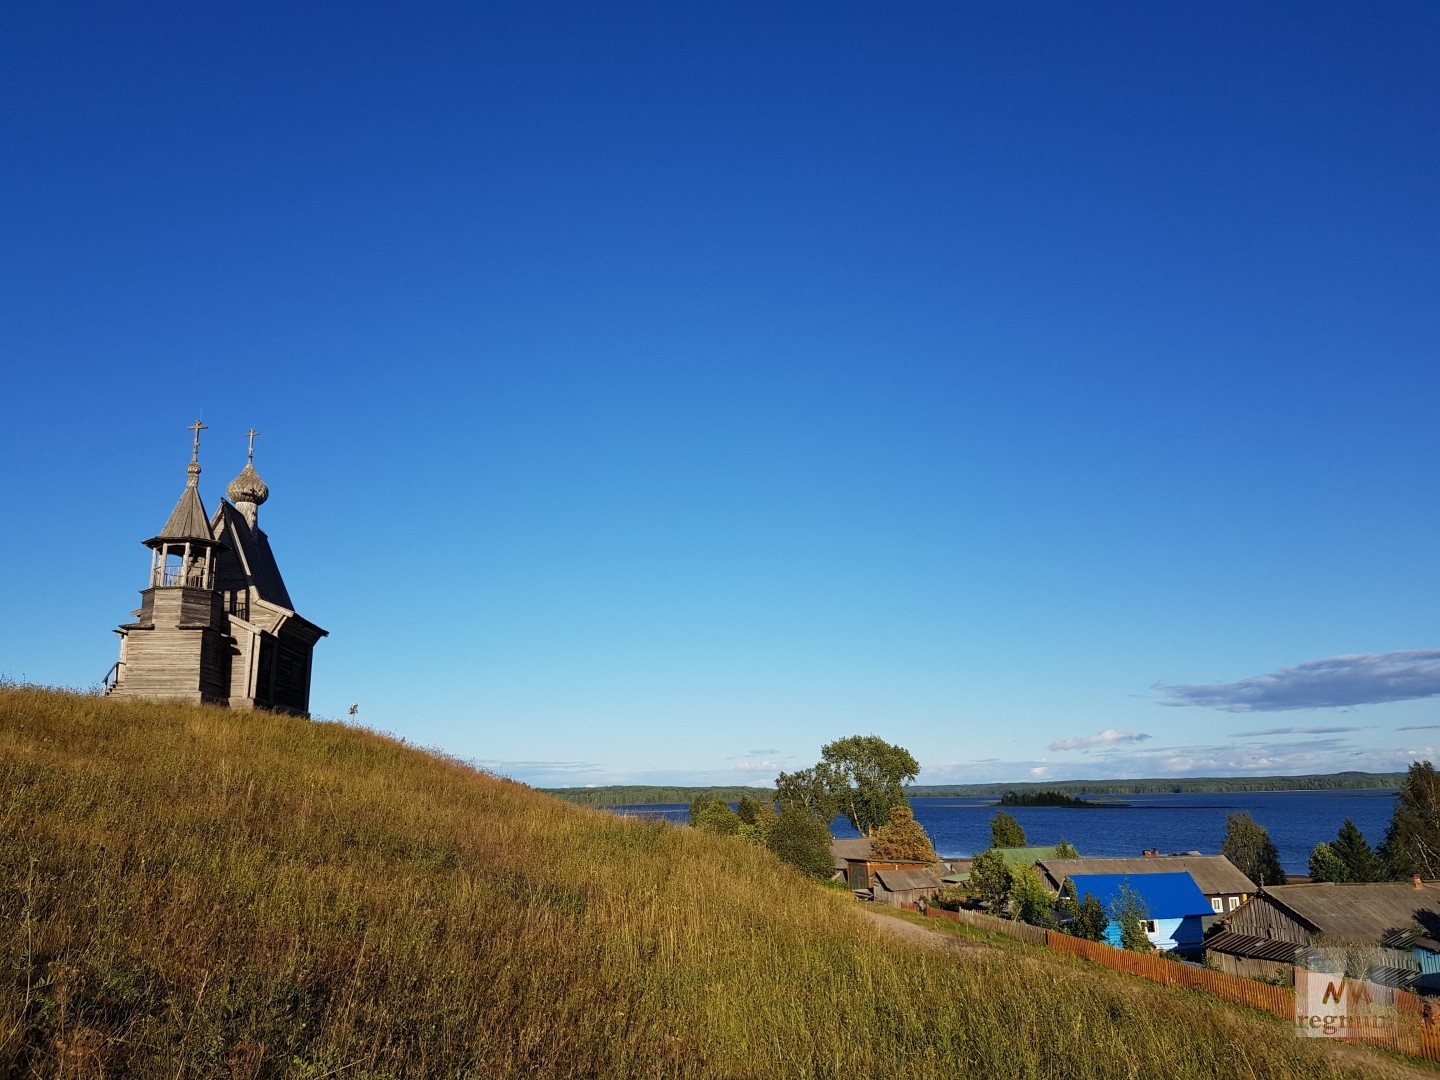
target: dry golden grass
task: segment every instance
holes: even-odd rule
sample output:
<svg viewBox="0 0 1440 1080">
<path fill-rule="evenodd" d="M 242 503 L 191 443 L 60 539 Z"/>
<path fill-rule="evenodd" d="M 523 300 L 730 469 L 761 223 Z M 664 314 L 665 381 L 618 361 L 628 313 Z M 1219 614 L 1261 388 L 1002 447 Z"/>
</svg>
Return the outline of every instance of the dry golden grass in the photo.
<svg viewBox="0 0 1440 1080">
<path fill-rule="evenodd" d="M 1317 1048 L 1292 1039 L 1286 1025 L 1187 992 L 1166 990 L 1034 952 L 984 949 L 957 956 L 883 936 L 848 898 L 806 882 L 762 850 L 735 840 L 588 811 L 372 733 L 336 724 L 172 704 L 124 702 L 8 685 L 0 696 L 0 1075 L 214 1077 L 666 1077 L 907 1076 L 1284 1077 L 1343 1075 Z"/>
</svg>

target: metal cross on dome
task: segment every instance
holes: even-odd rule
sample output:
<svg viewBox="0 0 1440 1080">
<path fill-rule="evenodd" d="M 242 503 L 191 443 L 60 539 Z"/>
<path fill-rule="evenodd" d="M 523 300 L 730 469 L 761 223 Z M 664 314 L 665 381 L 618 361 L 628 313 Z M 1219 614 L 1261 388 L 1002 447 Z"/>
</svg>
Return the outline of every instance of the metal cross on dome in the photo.
<svg viewBox="0 0 1440 1080">
<path fill-rule="evenodd" d="M 192 454 L 192 463 L 198 463 L 198 452 L 200 440 L 200 432 L 204 430 L 208 430 L 208 426 L 203 424 L 201 420 L 197 419 L 192 425 L 187 426 L 187 430 L 192 430 L 194 433 L 194 438 Z"/>
<path fill-rule="evenodd" d="M 248 445 L 248 457 L 249 463 L 253 464 L 253 441 L 256 436 L 260 434 L 252 426 L 247 433 Z"/>
</svg>

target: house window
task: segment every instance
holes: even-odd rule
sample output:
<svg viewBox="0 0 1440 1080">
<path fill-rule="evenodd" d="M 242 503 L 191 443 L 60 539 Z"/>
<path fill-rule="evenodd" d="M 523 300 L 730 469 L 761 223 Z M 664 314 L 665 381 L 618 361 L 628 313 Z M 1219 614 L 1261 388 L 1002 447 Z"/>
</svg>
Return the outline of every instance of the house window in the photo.
<svg viewBox="0 0 1440 1080">
<path fill-rule="evenodd" d="M 1212 909 L 1217 913 L 1224 913 L 1224 905 L 1223 898 L 1219 897 L 1215 897 L 1211 899 Z"/>
<path fill-rule="evenodd" d="M 1153 934 L 1157 932 L 1157 925 L 1155 920 L 1146 920 L 1144 924 L 1144 929 L 1147 934 Z"/>
<path fill-rule="evenodd" d="M 1233 911 L 1238 907 L 1240 902 L 1239 897 L 1235 896 L 1230 896 L 1228 902 L 1229 910 Z"/>
</svg>

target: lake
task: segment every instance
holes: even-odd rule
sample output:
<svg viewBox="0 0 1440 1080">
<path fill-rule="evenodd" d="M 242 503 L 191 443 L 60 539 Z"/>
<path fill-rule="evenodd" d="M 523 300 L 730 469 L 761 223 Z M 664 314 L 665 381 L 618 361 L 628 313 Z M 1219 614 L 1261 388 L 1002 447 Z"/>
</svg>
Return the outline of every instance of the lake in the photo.
<svg viewBox="0 0 1440 1080">
<path fill-rule="evenodd" d="M 1333 840 L 1346 816 L 1352 819 L 1373 847 L 1382 841 L 1394 810 L 1393 789 L 1204 793 L 1163 793 L 1098 797 L 1126 805 L 1102 808 L 1015 807 L 1008 810 L 1022 825 L 1031 844 L 1050 845 L 1067 838 L 1083 856 L 1138 856 L 1148 847 L 1167 853 L 1198 850 L 1205 854 L 1217 854 L 1224 839 L 1226 814 L 1245 809 L 1268 831 L 1287 873 L 1306 874 L 1309 855 L 1317 842 Z M 917 820 L 924 826 L 941 858 L 968 857 L 989 846 L 989 821 L 998 808 L 994 797 L 976 798 L 915 798 L 910 801 Z M 618 812 L 635 812 L 682 822 L 688 819 L 688 806 L 667 804 L 663 806 L 616 807 Z M 834 836 L 857 835 L 843 818 L 831 824 Z"/>
</svg>

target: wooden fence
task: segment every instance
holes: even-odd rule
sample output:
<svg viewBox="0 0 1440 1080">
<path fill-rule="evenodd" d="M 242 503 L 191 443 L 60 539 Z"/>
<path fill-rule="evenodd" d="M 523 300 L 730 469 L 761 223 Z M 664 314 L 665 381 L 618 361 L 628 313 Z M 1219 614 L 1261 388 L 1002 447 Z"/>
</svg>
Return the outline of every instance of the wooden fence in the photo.
<svg viewBox="0 0 1440 1080">
<path fill-rule="evenodd" d="M 1157 955 L 1117 949 L 1103 942 L 1096 942 L 973 911 L 958 911 L 929 907 L 925 915 L 996 933 L 1094 962 L 1110 969 L 1139 976 L 1164 985 L 1187 988 L 1208 993 L 1227 1001 L 1266 1012 L 1293 1023 L 1297 1017 L 1293 987 L 1268 985 L 1245 978 L 1177 962 Z M 1393 1022 L 1363 1028 L 1360 1035 L 1353 1039 L 1419 1058 L 1440 1062 L 1440 1008 L 1432 1018 L 1430 1005 L 1413 993 L 1395 989 Z M 1378 987 L 1372 990 L 1378 1000 L 1386 1000 L 1392 992 Z M 915 905 L 902 905 L 909 910 L 916 910 Z"/>
</svg>

